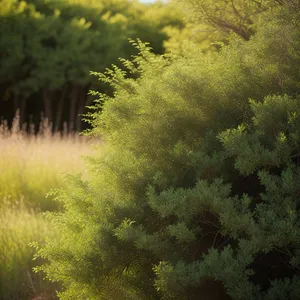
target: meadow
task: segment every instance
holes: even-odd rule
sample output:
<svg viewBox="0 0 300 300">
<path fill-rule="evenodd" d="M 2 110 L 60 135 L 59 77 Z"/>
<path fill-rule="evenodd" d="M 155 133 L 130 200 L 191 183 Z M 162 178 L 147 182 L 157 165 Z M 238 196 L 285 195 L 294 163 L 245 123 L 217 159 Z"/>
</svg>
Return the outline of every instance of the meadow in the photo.
<svg viewBox="0 0 300 300">
<path fill-rule="evenodd" d="M 32 269 L 41 263 L 42 259 L 32 260 L 35 250 L 31 245 L 32 241 L 41 244 L 48 238 L 55 239 L 55 232 L 50 222 L 45 216 L 44 211 L 58 211 L 61 207 L 50 196 L 46 197 L 47 193 L 52 189 L 65 187 L 64 178 L 65 174 L 82 172 L 84 176 L 88 176 L 82 156 L 92 153 L 91 140 L 78 134 L 72 134 L 62 133 L 52 134 L 47 121 L 43 121 L 37 134 L 32 129 L 29 133 L 25 128 L 20 129 L 18 116 L 16 117 L 10 130 L 5 122 L 0 123 L 0 251 L 0 299 L 7 300 L 33 299 L 37 300 L 48 299 L 56 299 L 55 289 L 60 288 L 53 283 L 43 280 L 43 274 L 35 274 Z"/>
</svg>

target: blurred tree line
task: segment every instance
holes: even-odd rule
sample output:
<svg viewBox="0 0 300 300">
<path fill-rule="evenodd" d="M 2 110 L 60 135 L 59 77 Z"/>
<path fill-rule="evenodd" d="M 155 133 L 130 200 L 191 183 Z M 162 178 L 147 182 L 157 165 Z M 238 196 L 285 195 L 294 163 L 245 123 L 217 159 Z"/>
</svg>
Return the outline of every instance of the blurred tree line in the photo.
<svg viewBox="0 0 300 300">
<path fill-rule="evenodd" d="M 119 0 L 1 0 L 0 5 L 0 117 L 10 124 L 17 110 L 19 110 L 21 123 L 34 123 L 37 127 L 40 122 L 42 113 L 53 125 L 53 130 L 61 130 L 65 121 L 69 131 L 82 130 L 82 125 L 80 114 L 85 113 L 85 107 L 91 104 L 94 98 L 87 94 L 91 88 L 107 93 L 111 92 L 94 76 L 90 76 L 90 70 L 102 72 L 112 64 L 119 65 L 118 57 L 129 58 L 135 51 L 128 41 L 128 38 L 136 39 L 137 37 L 144 41 L 150 42 L 154 52 L 161 55 L 164 51 L 164 42 L 169 38 L 165 28 L 175 28 L 179 30 L 184 27 L 184 21 L 178 8 L 158 2 L 154 4 L 143 4 L 137 1 Z"/>
</svg>

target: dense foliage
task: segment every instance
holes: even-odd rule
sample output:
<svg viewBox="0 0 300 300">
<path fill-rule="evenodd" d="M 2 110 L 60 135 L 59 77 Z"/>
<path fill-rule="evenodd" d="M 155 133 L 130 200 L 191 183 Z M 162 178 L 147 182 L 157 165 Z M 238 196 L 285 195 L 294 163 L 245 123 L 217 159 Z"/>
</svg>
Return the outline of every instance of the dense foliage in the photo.
<svg viewBox="0 0 300 300">
<path fill-rule="evenodd" d="M 51 261 L 42 268 L 50 280 L 59 281 L 65 286 L 60 299 L 262 299 L 296 299 L 300 293 L 300 229 L 299 225 L 300 157 L 300 8 L 288 5 L 283 5 L 268 12 L 256 23 L 256 32 L 248 41 L 234 38 L 218 52 L 206 54 L 191 45 L 184 56 L 157 56 L 150 52 L 147 46 L 138 41 L 135 45 L 141 52 L 131 61 L 123 60 L 129 74 L 141 74 L 135 80 L 117 68 L 98 75 L 100 79 L 111 84 L 115 91 L 114 96 L 101 95 L 95 107 L 103 110 L 92 114 L 93 134 L 103 136 L 107 146 L 98 156 L 90 158 L 90 166 L 94 173 L 94 178 L 86 182 L 78 176 L 70 176 L 71 191 L 60 191 L 57 198 L 63 202 L 65 211 L 52 217 L 60 233 L 59 242 L 49 241 L 46 247 L 39 249 L 38 255 Z"/>
<path fill-rule="evenodd" d="M 182 17 L 178 10 L 160 3 L 149 5 L 142 4 L 137 1 L 119 0 L 86 0 L 82 1 L 74 0 L 28 0 L 24 1 L 16 0 L 2 0 L 0 6 L 0 115 L 11 122 L 16 110 L 20 109 L 21 123 L 28 122 L 32 114 L 34 123 L 38 124 L 41 110 L 49 121 L 54 123 L 56 130 L 61 130 L 64 120 L 68 122 L 69 131 L 81 128 L 81 118 L 77 115 L 83 113 L 86 105 L 91 104 L 92 98 L 87 96 L 88 92 L 91 87 L 107 92 L 109 90 L 88 74 L 92 70 L 101 72 L 113 63 L 117 65 L 119 56 L 126 58 L 135 52 L 128 42 L 128 38 L 140 38 L 145 41 L 150 42 L 155 52 L 160 54 L 164 52 L 163 43 L 168 37 L 163 28 L 167 26 L 182 27 Z"/>
<path fill-rule="evenodd" d="M 261 14 L 269 11 L 276 7 L 284 5 L 297 6 L 299 5 L 298 0 L 259 0 L 261 1 L 253 0 L 212 0 L 214 1 L 206 0 L 173 0 L 183 6 L 193 19 L 203 24 L 206 24 L 209 28 L 219 32 L 226 36 L 232 32 L 236 34 L 245 40 L 249 40 L 251 36 L 256 32 L 256 24 L 257 20 Z"/>
<path fill-rule="evenodd" d="M 197 44 L 199 51 L 207 52 L 219 50 L 222 44 L 228 44 L 232 35 L 235 35 L 245 40 L 249 40 L 252 35 L 256 33 L 259 19 L 277 7 L 287 5 L 297 8 L 299 4 L 298 0 L 215 0 L 211 1 L 207 0 L 174 0 L 172 1 L 182 8 L 185 13 L 184 24 L 184 28 L 171 26 L 166 27 L 164 31 L 169 35 L 169 39 L 164 42 L 166 49 L 174 53 L 184 55 L 187 50 L 186 45 L 190 43 Z"/>
</svg>

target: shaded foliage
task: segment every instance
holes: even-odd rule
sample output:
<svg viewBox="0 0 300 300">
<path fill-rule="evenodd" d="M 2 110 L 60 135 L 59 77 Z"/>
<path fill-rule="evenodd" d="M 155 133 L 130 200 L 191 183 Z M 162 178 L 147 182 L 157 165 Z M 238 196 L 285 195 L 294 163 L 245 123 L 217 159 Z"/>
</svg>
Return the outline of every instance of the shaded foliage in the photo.
<svg viewBox="0 0 300 300">
<path fill-rule="evenodd" d="M 57 1 L 31 0 L 24 1 L 12 0 L 2 0 L 0 5 L 0 100 L 1 116 L 11 121 L 17 109 L 20 109 L 21 123 L 29 121 L 32 114 L 34 123 L 38 124 L 41 110 L 53 125 L 56 130 L 62 129 L 63 122 L 67 120 L 69 131 L 80 130 L 82 124 L 78 115 L 83 113 L 86 105 L 92 104 L 93 97 L 88 97 L 88 92 L 92 87 L 108 93 L 112 91 L 89 75 L 90 70 L 103 71 L 113 63 L 118 64 L 118 57 L 128 58 L 134 53 L 128 42 L 128 38 L 140 38 L 151 43 L 155 53 L 164 53 L 163 42 L 168 37 L 162 30 L 166 25 L 181 26 L 182 22 L 178 11 L 158 3 L 149 7 L 138 2 L 130 2 L 126 0 L 93 1 L 61 0 Z"/>
</svg>

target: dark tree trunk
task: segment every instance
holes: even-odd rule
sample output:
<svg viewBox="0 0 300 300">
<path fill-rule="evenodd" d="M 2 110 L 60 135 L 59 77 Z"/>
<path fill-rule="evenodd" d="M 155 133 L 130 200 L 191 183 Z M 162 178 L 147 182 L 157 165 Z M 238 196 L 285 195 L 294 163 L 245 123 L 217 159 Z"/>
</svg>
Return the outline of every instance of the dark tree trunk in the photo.
<svg viewBox="0 0 300 300">
<path fill-rule="evenodd" d="M 11 126 L 12 126 L 12 130 L 16 132 L 20 130 L 20 101 L 19 96 L 17 96 L 15 95 L 13 99 L 14 107 L 14 114 Z"/>
<path fill-rule="evenodd" d="M 80 132 L 82 130 L 81 121 L 82 117 L 81 115 L 83 114 L 86 103 L 87 96 L 87 92 L 88 86 L 84 86 L 86 87 L 81 87 L 79 96 L 78 105 L 77 115 L 76 124 L 76 130 Z"/>
<path fill-rule="evenodd" d="M 75 85 L 73 85 L 71 90 L 70 97 L 69 115 L 69 122 L 68 131 L 73 133 L 75 124 L 76 116 L 76 110 L 78 95 L 78 87 Z"/>
<path fill-rule="evenodd" d="M 14 115 L 16 115 L 19 109 L 19 102 L 20 104 L 19 97 L 18 96 L 14 96 L 13 98 L 14 108 Z"/>
<path fill-rule="evenodd" d="M 15 96 L 13 99 L 14 107 L 14 114 L 18 119 L 19 125 L 20 127 L 20 129 L 25 121 L 26 115 L 25 117 L 26 102 L 27 104 L 26 99 L 19 96 Z"/>
<path fill-rule="evenodd" d="M 44 109 L 44 117 L 48 120 L 49 124 L 52 124 L 53 117 L 52 116 L 52 101 L 51 92 L 47 90 L 43 90 Z"/>
<path fill-rule="evenodd" d="M 20 124 L 22 127 L 24 122 L 25 123 L 26 116 L 25 113 L 27 101 L 26 98 L 22 98 L 18 100 L 20 100 L 20 109 L 19 107 L 20 115 Z"/>
<path fill-rule="evenodd" d="M 60 130 L 62 123 L 62 117 L 64 108 L 65 98 L 68 90 L 68 86 L 64 86 L 61 93 L 61 96 L 60 96 L 57 108 L 57 110 L 55 122 L 55 130 L 56 132 Z"/>
</svg>

